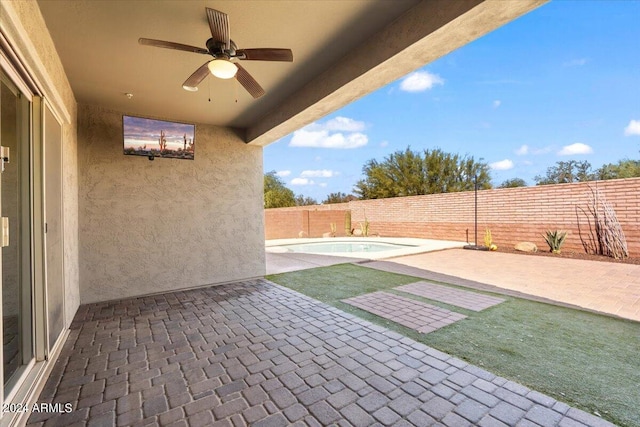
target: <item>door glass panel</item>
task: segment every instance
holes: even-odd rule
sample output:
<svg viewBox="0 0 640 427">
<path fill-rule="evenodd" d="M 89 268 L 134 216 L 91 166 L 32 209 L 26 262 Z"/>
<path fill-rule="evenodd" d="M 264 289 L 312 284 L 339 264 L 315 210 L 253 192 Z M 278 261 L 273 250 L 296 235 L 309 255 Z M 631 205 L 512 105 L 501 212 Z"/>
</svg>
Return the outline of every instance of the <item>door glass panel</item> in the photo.
<svg viewBox="0 0 640 427">
<path fill-rule="evenodd" d="M 10 391 L 22 366 L 26 365 L 33 358 L 32 329 L 31 279 L 30 270 L 29 177 L 28 131 L 29 127 L 29 102 L 8 79 L 5 75 L 0 75 L 0 144 L 4 147 L 8 147 L 10 153 L 9 162 L 4 164 L 4 170 L 0 175 L 0 208 L 1 216 L 8 219 L 9 229 L 9 245 L 2 248 L 1 255 L 2 287 L 3 372 L 5 394 Z"/>
</svg>

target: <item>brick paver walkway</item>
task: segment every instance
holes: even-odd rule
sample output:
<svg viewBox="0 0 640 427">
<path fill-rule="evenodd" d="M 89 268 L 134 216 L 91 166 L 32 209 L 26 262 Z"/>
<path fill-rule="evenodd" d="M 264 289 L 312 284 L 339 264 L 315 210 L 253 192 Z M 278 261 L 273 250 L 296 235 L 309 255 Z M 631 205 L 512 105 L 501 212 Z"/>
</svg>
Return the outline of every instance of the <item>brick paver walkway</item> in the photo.
<svg viewBox="0 0 640 427">
<path fill-rule="evenodd" d="M 466 316 L 446 309 L 397 295 L 385 292 L 374 292 L 343 300 L 342 302 L 374 314 L 422 333 L 428 333 L 456 322 L 466 317 Z"/>
<path fill-rule="evenodd" d="M 394 288 L 396 290 L 437 301 L 442 302 L 460 307 L 473 311 L 481 311 L 485 309 L 504 302 L 504 299 L 450 287 L 427 282 L 417 282 Z"/>
<path fill-rule="evenodd" d="M 73 411 L 67 414 L 45 413 L 31 415 L 30 426 L 66 426 L 158 425 L 167 426 L 317 426 L 321 425 L 360 426 L 401 425 L 492 426 L 611 426 L 612 424 L 532 390 L 290 290 L 262 279 L 248 282 L 84 306 L 79 309 L 68 338 L 38 401 L 72 403 Z"/>
</svg>

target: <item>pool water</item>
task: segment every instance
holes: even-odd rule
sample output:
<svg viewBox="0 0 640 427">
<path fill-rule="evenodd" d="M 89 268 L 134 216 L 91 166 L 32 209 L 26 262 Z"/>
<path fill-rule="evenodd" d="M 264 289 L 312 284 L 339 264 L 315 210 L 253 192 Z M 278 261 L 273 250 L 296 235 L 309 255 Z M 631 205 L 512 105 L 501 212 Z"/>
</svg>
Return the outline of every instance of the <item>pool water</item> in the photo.
<svg viewBox="0 0 640 427">
<path fill-rule="evenodd" d="M 340 241 L 336 242 L 326 242 L 308 243 L 284 245 L 278 246 L 287 252 L 304 253 L 327 254 L 379 252 L 405 248 L 416 247 L 415 245 L 408 245 L 388 243 L 378 242 L 369 242 L 359 241 L 349 242 Z"/>
</svg>

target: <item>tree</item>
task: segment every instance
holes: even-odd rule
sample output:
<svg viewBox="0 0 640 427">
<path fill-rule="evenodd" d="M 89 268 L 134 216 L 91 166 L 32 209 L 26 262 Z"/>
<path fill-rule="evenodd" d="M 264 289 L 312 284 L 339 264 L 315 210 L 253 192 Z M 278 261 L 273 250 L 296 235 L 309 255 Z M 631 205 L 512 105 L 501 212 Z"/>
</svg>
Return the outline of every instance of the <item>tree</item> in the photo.
<svg viewBox="0 0 640 427">
<path fill-rule="evenodd" d="M 283 181 L 277 176 L 275 171 L 272 171 L 264 175 L 264 206 L 266 209 L 271 208 L 296 206 L 295 197 L 293 191 L 286 187 Z"/>
<path fill-rule="evenodd" d="M 425 150 L 421 153 L 412 151 L 409 147 L 404 151 L 396 151 L 380 162 L 374 159 L 368 161 L 363 167 L 364 179 L 357 182 L 354 189 L 355 193 L 362 199 L 374 199 L 440 193 L 474 190 L 474 178 L 477 174 L 479 189 L 486 189 L 491 188 L 488 164 L 481 162 L 476 162 L 473 157 L 461 156 L 457 154 L 446 153 L 439 149 Z"/>
<path fill-rule="evenodd" d="M 357 197 L 351 194 L 347 194 L 340 192 L 336 192 L 338 193 L 330 193 L 327 197 L 322 203 L 324 204 L 345 203 L 353 200 L 357 200 Z"/>
<path fill-rule="evenodd" d="M 526 187 L 527 185 L 526 181 L 520 178 L 511 178 L 513 179 L 509 179 L 505 180 L 502 184 L 500 184 L 499 188 L 511 188 L 522 187 Z"/>
<path fill-rule="evenodd" d="M 318 203 L 316 200 L 310 197 L 306 197 L 301 194 L 295 196 L 295 205 L 298 206 L 302 206 L 317 205 Z"/>
<path fill-rule="evenodd" d="M 566 162 L 562 161 L 557 162 L 556 165 L 548 168 L 545 176 L 535 176 L 536 185 L 541 185 L 556 184 L 576 182 L 584 182 L 596 179 L 596 174 L 592 172 L 591 165 L 588 161 L 580 161 L 571 160 Z"/>
<path fill-rule="evenodd" d="M 603 180 L 614 179 L 627 178 L 640 177 L 640 161 L 636 160 L 625 159 L 620 161 L 616 164 L 606 164 L 604 165 L 596 171 L 597 179 Z"/>
</svg>

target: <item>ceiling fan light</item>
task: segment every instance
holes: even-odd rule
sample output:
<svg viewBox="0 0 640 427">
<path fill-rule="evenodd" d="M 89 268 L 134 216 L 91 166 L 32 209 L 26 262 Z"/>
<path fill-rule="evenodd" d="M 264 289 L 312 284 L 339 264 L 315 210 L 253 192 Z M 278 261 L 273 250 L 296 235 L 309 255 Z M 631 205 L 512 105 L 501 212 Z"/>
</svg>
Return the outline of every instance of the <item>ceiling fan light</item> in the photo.
<svg viewBox="0 0 640 427">
<path fill-rule="evenodd" d="M 228 79 L 232 78 L 236 75 L 238 68 L 232 63 L 226 60 L 222 59 L 216 59 L 209 62 L 208 67 L 212 74 L 216 77 L 223 79 Z"/>
</svg>

